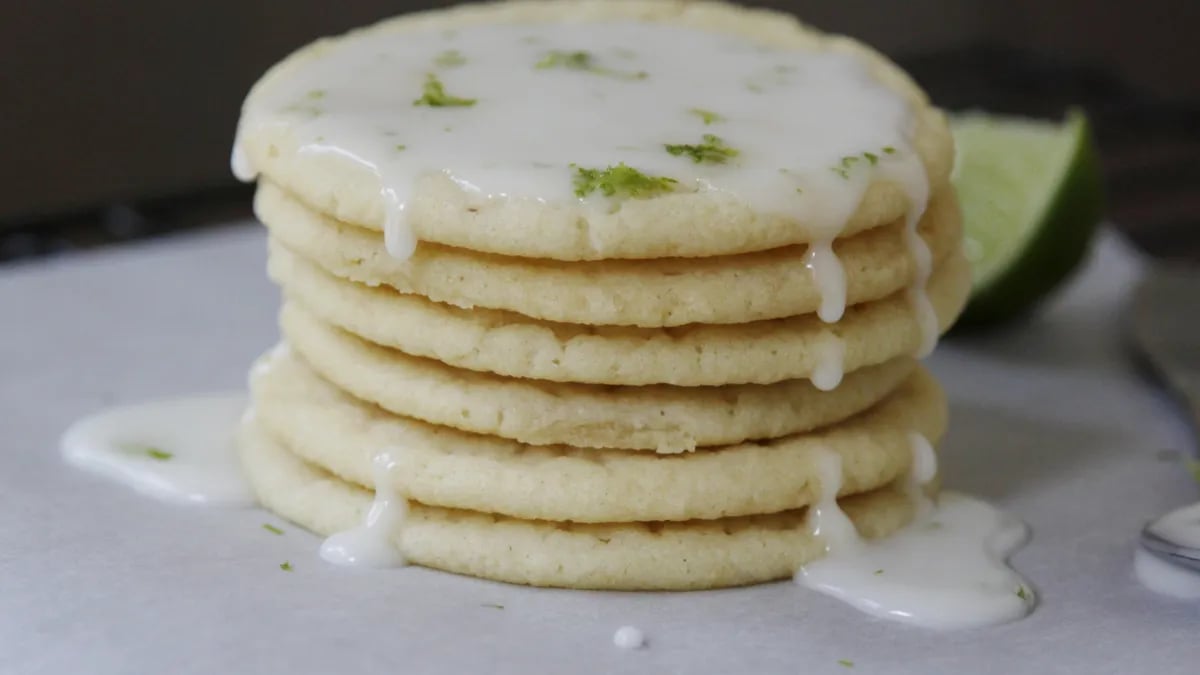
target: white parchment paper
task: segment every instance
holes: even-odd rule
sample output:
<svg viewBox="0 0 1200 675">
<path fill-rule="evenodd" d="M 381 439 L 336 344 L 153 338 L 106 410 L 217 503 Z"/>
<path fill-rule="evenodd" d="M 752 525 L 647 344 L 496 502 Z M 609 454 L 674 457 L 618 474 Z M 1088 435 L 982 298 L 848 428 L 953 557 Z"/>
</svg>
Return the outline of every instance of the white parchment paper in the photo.
<svg viewBox="0 0 1200 675">
<path fill-rule="evenodd" d="M 57 451 L 57 436 L 71 420 L 102 407 L 163 396 L 243 387 L 248 363 L 275 340 L 276 293 L 265 280 L 263 235 L 257 228 L 232 228 L 0 269 L 0 673 L 535 673 L 969 673 L 1190 674 L 1200 673 L 1200 606 L 1170 601 L 1142 589 L 1131 577 L 1131 551 L 1137 532 L 1147 518 L 1198 498 L 1197 489 L 1178 462 L 1161 459 L 1160 450 L 1191 451 L 1183 418 L 1132 369 L 1123 346 L 1124 299 L 1140 268 L 1133 255 L 1111 236 L 1102 241 L 1085 273 L 1037 319 L 1007 331 L 945 343 L 931 362 L 952 395 L 952 431 L 943 454 L 947 486 L 986 496 L 1027 520 L 1035 536 L 1014 564 L 1036 586 L 1042 605 L 1025 621 L 991 629 L 939 634 L 867 618 L 831 599 L 782 583 L 737 590 L 680 594 L 627 594 L 532 590 L 423 570 L 352 571 L 331 567 L 317 558 L 318 539 L 257 510 L 222 511 L 157 503 L 63 465 Z M 633 652 L 612 647 L 613 632 L 626 623 L 645 630 L 649 645 Z M 276 537 L 260 525 L 281 524 L 287 534 Z"/>
</svg>

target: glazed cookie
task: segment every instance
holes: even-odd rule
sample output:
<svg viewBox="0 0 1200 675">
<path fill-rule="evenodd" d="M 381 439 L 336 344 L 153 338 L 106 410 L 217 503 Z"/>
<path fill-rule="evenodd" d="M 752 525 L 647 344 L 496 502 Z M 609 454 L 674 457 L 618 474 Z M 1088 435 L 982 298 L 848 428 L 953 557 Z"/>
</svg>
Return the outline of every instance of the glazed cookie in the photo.
<svg viewBox="0 0 1200 675">
<path fill-rule="evenodd" d="M 707 258 L 567 263 L 496 256 L 434 245 L 423 246 L 407 261 L 389 256 L 379 234 L 335 220 L 307 208 L 274 185 L 262 183 L 256 196 L 255 210 L 274 238 L 336 276 L 369 285 L 386 285 L 403 292 L 470 309 L 478 307 L 511 311 L 529 317 L 562 323 L 670 327 L 695 323 L 732 324 L 810 314 L 821 308 L 823 294 L 806 263 L 807 250 L 803 245 L 744 255 Z M 832 248 L 845 271 L 847 306 L 881 299 L 908 287 L 917 273 L 901 222 L 836 241 Z M 920 233 L 929 246 L 933 266 L 961 249 L 961 214 L 952 189 L 935 195 L 921 223 Z"/>
<path fill-rule="evenodd" d="M 854 305 L 837 324 L 825 324 L 814 314 L 742 324 L 711 325 L 694 324 L 672 328 L 588 326 L 541 321 L 510 312 L 478 308 L 467 310 L 382 286 L 373 287 L 337 278 L 276 241 L 270 241 L 269 273 L 288 297 L 324 321 L 377 344 L 460 368 L 538 380 L 623 385 L 665 384 L 695 386 L 753 383 L 766 384 L 791 379 L 811 379 L 822 373 L 843 373 L 915 353 L 921 343 L 920 329 L 905 291 L 880 300 Z M 970 288 L 970 266 L 961 254 L 952 254 L 935 271 L 928 284 L 928 295 L 943 331 L 962 311 Z"/>
<path fill-rule="evenodd" d="M 814 458 L 823 451 L 840 454 L 843 476 L 841 497 L 876 489 L 910 473 L 911 433 L 919 433 L 934 444 L 946 430 L 946 401 L 934 379 L 918 370 L 881 403 L 866 412 L 819 431 L 768 441 L 707 449 L 679 455 L 552 446 L 531 446 L 500 438 L 467 433 L 397 416 L 354 398 L 320 378 L 292 354 L 275 352 L 261 360 L 250 383 L 257 423 L 264 432 L 304 460 L 357 485 L 373 487 L 373 455 L 388 448 L 393 460 L 386 479 L 401 493 L 423 504 L 502 514 L 524 519 L 590 522 L 674 521 L 779 512 L 804 507 L 815 499 L 819 473 Z"/>
<path fill-rule="evenodd" d="M 947 185 L 954 145 L 944 116 L 903 73 L 882 56 L 855 41 L 814 31 L 786 14 L 711 2 L 632 0 L 500 2 L 408 15 L 304 47 L 271 69 L 252 89 L 243 107 L 234 167 L 244 179 L 260 174 L 297 195 L 314 210 L 366 228 L 385 231 L 405 256 L 416 240 L 504 255 L 569 261 L 623 258 L 709 257 L 833 239 L 892 222 L 923 206 L 929 192 Z M 720 70 L 696 65 L 696 53 L 720 60 Z"/>
<path fill-rule="evenodd" d="M 374 403 L 393 413 L 467 431 L 504 437 L 535 445 L 563 444 L 580 447 L 610 447 L 673 453 L 693 450 L 698 446 L 723 445 L 751 439 L 769 439 L 819 428 L 861 412 L 888 394 L 911 370 L 911 360 L 900 359 L 856 371 L 831 392 L 821 392 L 805 380 L 792 380 L 766 385 L 734 385 L 722 387 L 678 387 L 667 385 L 626 387 L 547 382 L 499 376 L 458 369 L 375 345 L 325 323 L 296 304 L 285 304 L 280 316 L 281 330 L 289 345 L 322 377 L 361 399 Z"/>
<path fill-rule="evenodd" d="M 406 516 L 390 535 L 391 541 L 413 564 L 517 584 L 584 589 L 635 590 L 698 590 L 750 584 L 791 577 L 800 566 L 824 555 L 824 542 L 812 533 L 803 508 L 769 515 L 677 522 L 590 524 L 521 519 L 409 502 Z M 252 420 L 241 426 L 238 443 L 246 476 L 261 503 L 276 514 L 325 536 L 359 525 L 371 505 L 372 491 L 344 481 L 302 460 L 263 433 Z M 875 539 L 896 531 L 912 520 L 914 505 L 901 489 L 887 487 L 838 501 L 862 536 Z"/>
</svg>

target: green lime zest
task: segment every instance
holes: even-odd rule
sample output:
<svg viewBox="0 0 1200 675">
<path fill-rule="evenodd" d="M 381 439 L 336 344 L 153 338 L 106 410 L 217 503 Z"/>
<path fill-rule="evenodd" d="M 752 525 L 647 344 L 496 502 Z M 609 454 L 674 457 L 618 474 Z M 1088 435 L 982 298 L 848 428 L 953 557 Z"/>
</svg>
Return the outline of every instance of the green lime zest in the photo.
<svg viewBox="0 0 1200 675">
<path fill-rule="evenodd" d="M 423 96 L 413 101 L 413 106 L 446 107 L 470 107 L 476 105 L 477 99 L 465 98 L 447 94 L 441 81 L 434 73 L 428 73 L 423 88 Z"/>
<path fill-rule="evenodd" d="M 715 112 L 709 110 L 698 108 L 691 108 L 688 112 L 699 117 L 706 126 L 711 124 L 723 122 L 725 121 L 725 117 Z"/>
<path fill-rule="evenodd" d="M 279 568 L 284 571 L 289 572 L 293 571 L 292 565 L 287 560 L 279 565 Z"/>
<path fill-rule="evenodd" d="M 312 118 L 316 118 L 322 115 L 324 111 L 321 107 L 302 102 L 289 105 L 283 108 L 283 112 L 296 114 Z"/>
<path fill-rule="evenodd" d="M 648 175 L 623 163 L 603 169 L 594 169 L 571 165 L 575 172 L 573 183 L 575 195 L 581 198 L 598 191 L 608 197 L 646 198 L 674 191 L 678 181 L 670 177 Z"/>
<path fill-rule="evenodd" d="M 283 535 L 285 531 L 273 525 L 265 522 L 262 526 L 263 529 L 276 535 Z"/>
<path fill-rule="evenodd" d="M 439 67 L 448 68 L 452 68 L 461 66 L 467 63 L 466 57 L 458 50 L 452 49 L 443 52 L 436 56 L 434 60 L 434 64 Z"/>
<path fill-rule="evenodd" d="M 880 160 L 879 154 L 869 151 L 865 151 L 860 154 L 843 156 L 836 166 L 831 167 L 831 171 L 843 178 L 848 180 L 855 165 L 864 160 L 871 166 L 876 166 Z M 896 149 L 890 146 L 886 146 L 880 150 L 884 154 L 891 155 L 896 153 Z"/>
<path fill-rule="evenodd" d="M 838 662 L 841 666 L 848 668 L 854 668 L 854 662 L 850 660 L 846 659 L 839 659 Z"/>
<path fill-rule="evenodd" d="M 173 458 L 174 454 L 155 446 L 139 444 L 125 444 L 118 447 L 121 451 L 128 454 L 143 455 L 151 459 L 159 461 L 167 461 Z"/>
<path fill-rule="evenodd" d="M 597 65 L 594 55 L 586 51 L 566 51 L 552 50 L 544 55 L 534 66 L 537 69 L 548 69 L 559 68 L 580 71 L 619 79 L 634 80 L 646 79 L 649 75 L 644 71 L 621 71 Z"/>
<path fill-rule="evenodd" d="M 481 607 L 494 609 L 501 610 L 505 609 L 504 605 L 497 603 L 482 603 Z"/>
<path fill-rule="evenodd" d="M 668 153 L 674 156 L 689 156 L 696 164 L 724 164 L 730 159 L 739 156 L 739 151 L 729 146 L 720 138 L 711 134 L 705 134 L 702 138 L 702 144 L 665 144 L 664 147 Z"/>
</svg>

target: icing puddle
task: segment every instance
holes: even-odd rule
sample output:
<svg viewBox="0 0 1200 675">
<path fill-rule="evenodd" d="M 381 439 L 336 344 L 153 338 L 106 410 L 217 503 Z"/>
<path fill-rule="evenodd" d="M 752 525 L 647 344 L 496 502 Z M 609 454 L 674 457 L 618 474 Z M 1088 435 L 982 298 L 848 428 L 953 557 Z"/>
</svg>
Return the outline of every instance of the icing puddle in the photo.
<svg viewBox="0 0 1200 675">
<path fill-rule="evenodd" d="M 796 583 L 839 599 L 868 614 L 934 629 L 962 629 L 1002 623 L 1026 616 L 1036 603 L 1030 585 L 1008 566 L 1005 560 L 1028 540 L 1028 529 L 1019 521 L 980 500 L 955 492 L 944 492 L 935 507 L 904 530 L 878 541 L 861 541 L 855 534 L 830 551 L 829 556 L 804 566 L 796 575 Z"/>
<path fill-rule="evenodd" d="M 67 463 L 123 484 L 140 493 L 170 502 L 239 506 L 253 506 L 256 501 L 242 476 L 234 442 L 234 431 L 247 406 L 245 393 L 226 393 L 165 400 L 109 409 L 84 418 L 71 425 L 61 438 L 61 450 Z"/>
<path fill-rule="evenodd" d="M 1028 539 L 1028 528 L 1018 520 L 973 497 L 954 492 L 943 492 L 935 505 L 921 490 L 936 475 L 936 456 L 926 438 L 912 434 L 913 466 L 905 491 L 916 501 L 916 519 L 902 530 L 880 540 L 864 541 L 835 501 L 842 473 L 840 456 L 828 451 L 822 456 L 822 495 L 810 514 L 811 528 L 826 542 L 827 556 L 798 569 L 794 580 L 802 586 L 835 597 L 868 614 L 933 629 L 962 629 L 1002 623 L 1026 616 L 1036 604 L 1031 586 L 1005 563 Z"/>
</svg>

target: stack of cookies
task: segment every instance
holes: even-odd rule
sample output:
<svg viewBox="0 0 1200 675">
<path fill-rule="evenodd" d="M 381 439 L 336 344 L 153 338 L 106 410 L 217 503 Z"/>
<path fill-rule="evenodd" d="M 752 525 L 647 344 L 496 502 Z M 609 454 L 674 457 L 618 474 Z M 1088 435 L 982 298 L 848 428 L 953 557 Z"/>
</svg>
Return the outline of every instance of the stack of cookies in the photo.
<svg viewBox="0 0 1200 675">
<path fill-rule="evenodd" d="M 266 508 L 331 538 L 333 557 L 350 562 L 372 558 L 354 547 L 370 537 L 415 564 L 516 583 L 583 588 L 698 589 L 782 579 L 826 551 L 809 512 L 831 488 L 861 536 L 881 538 L 913 518 L 913 453 L 943 436 L 948 416 L 939 386 L 917 363 L 963 308 L 970 274 L 960 250 L 960 216 L 948 177 L 953 147 L 942 117 L 913 85 L 881 57 L 848 40 L 823 36 L 782 15 L 713 3 L 585 1 L 484 4 L 406 17 L 300 50 L 264 76 L 246 101 L 233 164 L 243 177 L 259 177 L 255 211 L 269 230 L 269 275 L 282 288 L 281 346 L 262 358 L 251 377 L 253 407 L 239 437 L 247 475 Z"/>
</svg>

